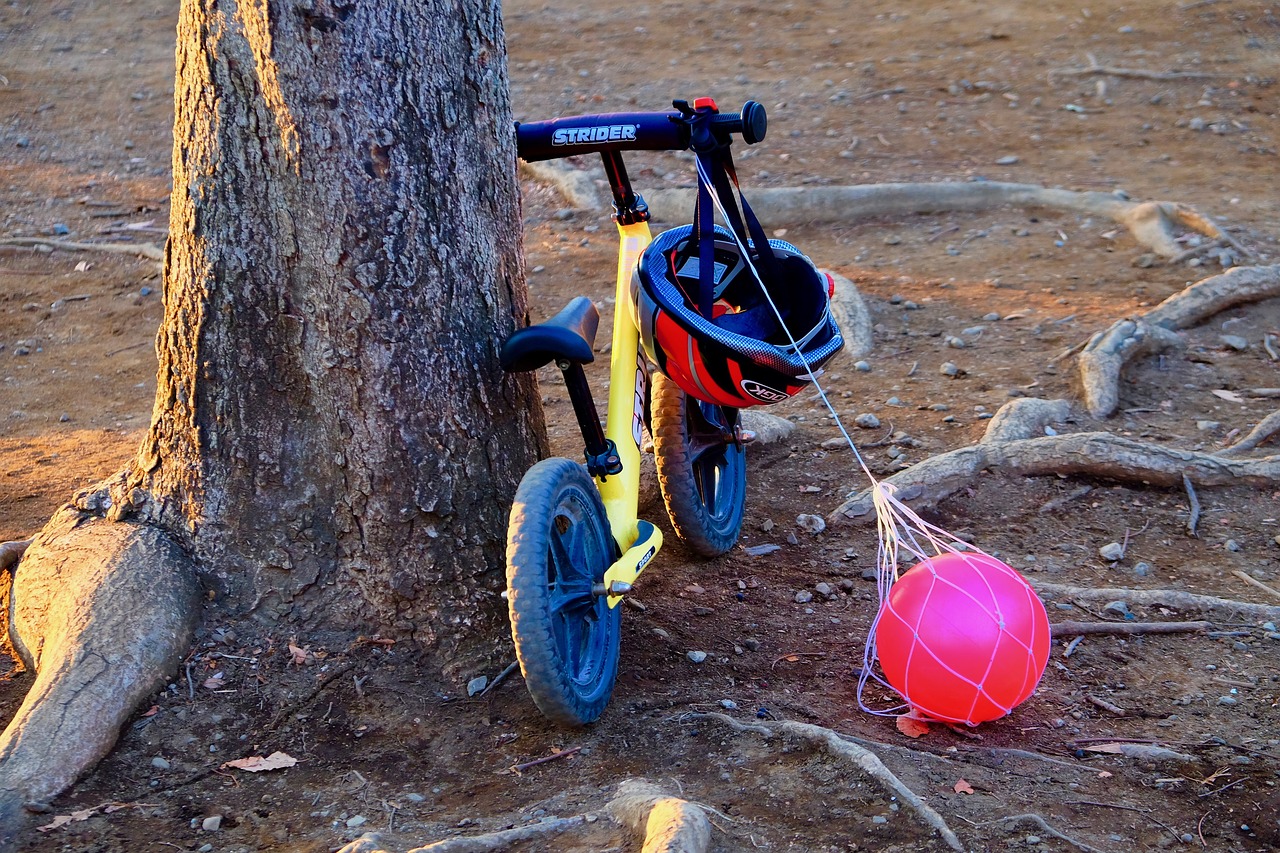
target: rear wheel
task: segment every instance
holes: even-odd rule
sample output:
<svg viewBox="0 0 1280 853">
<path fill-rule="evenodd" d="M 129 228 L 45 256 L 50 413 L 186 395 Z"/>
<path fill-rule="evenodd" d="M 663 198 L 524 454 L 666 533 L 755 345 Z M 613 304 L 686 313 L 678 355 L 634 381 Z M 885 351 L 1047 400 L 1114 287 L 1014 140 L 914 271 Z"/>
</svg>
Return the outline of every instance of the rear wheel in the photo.
<svg viewBox="0 0 1280 853">
<path fill-rule="evenodd" d="M 733 424 L 725 424 L 721 408 L 687 396 L 671 379 L 655 371 L 652 384 L 652 432 L 659 483 L 669 517 L 678 536 L 700 555 L 712 557 L 727 553 L 738 541 L 744 515 L 746 486 L 746 463 L 744 447 L 731 439 Z"/>
<path fill-rule="evenodd" d="M 618 555 L 606 513 L 593 479 L 579 463 L 554 457 L 537 463 L 525 475 L 516 493 L 509 524 L 507 557 L 508 603 L 514 644 L 527 688 L 539 710 L 552 721 L 568 725 L 585 725 L 600 717 L 609 701 L 618 669 L 621 608 L 609 608 L 606 595 L 597 595 L 605 573 Z"/>
</svg>

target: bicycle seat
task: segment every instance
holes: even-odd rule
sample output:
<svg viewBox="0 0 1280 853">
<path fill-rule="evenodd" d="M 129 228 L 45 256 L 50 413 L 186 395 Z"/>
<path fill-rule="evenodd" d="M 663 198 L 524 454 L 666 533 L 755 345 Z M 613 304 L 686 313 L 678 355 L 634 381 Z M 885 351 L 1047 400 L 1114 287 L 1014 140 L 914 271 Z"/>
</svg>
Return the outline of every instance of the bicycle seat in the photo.
<svg viewBox="0 0 1280 853">
<path fill-rule="evenodd" d="M 560 312 L 543 322 L 518 330 L 504 343 L 500 355 L 500 363 L 506 372 L 523 372 L 535 370 L 553 361 L 564 360 L 571 363 L 584 364 L 594 362 L 593 346 L 599 323 L 599 312 L 588 297 L 574 297 Z"/>
</svg>

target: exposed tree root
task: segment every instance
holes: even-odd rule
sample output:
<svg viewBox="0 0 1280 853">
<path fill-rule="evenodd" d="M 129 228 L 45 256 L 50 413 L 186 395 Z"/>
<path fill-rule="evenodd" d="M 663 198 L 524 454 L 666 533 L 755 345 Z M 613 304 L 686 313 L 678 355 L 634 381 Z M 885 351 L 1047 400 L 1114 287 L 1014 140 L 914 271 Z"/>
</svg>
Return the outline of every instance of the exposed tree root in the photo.
<svg viewBox="0 0 1280 853">
<path fill-rule="evenodd" d="M 1062 68 L 1050 70 L 1048 77 L 1051 84 L 1057 77 L 1084 76 L 1098 75 L 1163 81 L 1212 79 L 1224 75 L 1202 72 L 1161 72 L 1144 69 L 1125 68 L 1101 65 L 1093 55 L 1087 54 L 1090 65 L 1083 68 Z"/>
<path fill-rule="evenodd" d="M 923 822 L 936 831 L 952 849 L 963 852 L 964 846 L 939 813 L 926 803 L 887 768 L 875 753 L 843 738 L 835 731 L 815 725 L 790 721 L 770 721 L 753 724 L 744 724 L 733 718 L 719 713 L 701 713 L 689 715 L 692 719 L 704 719 L 717 721 L 739 732 L 756 732 L 768 738 L 777 735 L 793 738 L 824 749 L 837 758 L 849 761 L 882 786 L 885 790 L 899 798 L 913 809 Z"/>
<path fill-rule="evenodd" d="M 1177 333 L 1140 319 L 1126 320 L 1117 321 L 1108 331 L 1096 333 L 1086 344 L 1077 359 L 1085 406 L 1092 417 L 1105 418 L 1114 412 L 1119 402 L 1119 382 L 1122 369 L 1128 361 L 1140 355 L 1147 355 L 1182 346 L 1182 339 Z"/>
<path fill-rule="evenodd" d="M 1131 606 L 1161 606 L 1184 611 L 1199 611 L 1212 614 L 1220 621 L 1235 619 L 1263 621 L 1280 619 L 1280 606 L 1257 604 L 1174 590 L 1144 590 L 1120 588 L 1099 588 L 1079 587 L 1045 582 L 1032 577 L 1028 580 L 1037 592 L 1047 598 L 1096 604 L 1122 600 Z"/>
<path fill-rule="evenodd" d="M 668 794 L 648 781 L 637 779 L 623 781 L 614 797 L 605 808 L 617 823 L 644 834 L 642 853 L 705 853 L 710 843 L 711 826 L 703 807 Z M 405 853 L 487 853 L 508 849 L 514 844 L 548 838 L 585 825 L 590 821 L 586 814 L 563 818 L 547 818 L 537 823 L 479 835 L 457 836 L 410 849 Z M 340 848 L 339 853 L 391 853 L 377 833 L 368 833 Z"/>
<path fill-rule="evenodd" d="M 4 571 L 8 569 L 16 563 L 30 545 L 33 540 L 27 539 L 0 543 L 0 571 Z"/>
<path fill-rule="evenodd" d="M 1204 216 L 1186 205 L 1166 202 L 1135 202 L 1110 193 L 1069 191 L 1027 184 L 985 181 L 957 183 L 891 183 L 868 185 L 754 189 L 749 193 L 752 206 L 761 219 L 775 224 L 820 221 L 843 221 L 880 216 L 987 210 L 1008 206 L 1048 209 L 1107 218 L 1125 226 L 1137 242 L 1162 257 L 1173 258 L 1184 249 L 1175 241 L 1179 230 L 1189 230 L 1217 240 L 1225 233 Z M 694 190 L 655 190 L 644 195 L 656 220 L 672 222 L 687 220 L 693 211 Z"/>
<path fill-rule="evenodd" d="M 600 206 L 600 195 L 594 183 L 593 171 L 580 170 L 566 164 L 556 161 L 525 162 L 520 161 L 520 170 L 527 177 L 540 183 L 548 184 L 558 191 L 570 207 L 579 211 L 597 210 Z"/>
<path fill-rule="evenodd" d="M 1018 476 L 1079 475 L 1169 487 L 1181 484 L 1184 473 L 1201 486 L 1244 484 L 1273 488 L 1280 479 L 1280 455 L 1248 459 L 1234 459 L 1201 452 L 1175 449 L 1099 432 L 1007 439 L 1003 436 L 1021 434 L 1061 412 L 1061 407 L 1045 409 L 1032 404 L 1047 402 L 1024 399 L 1008 403 L 1001 411 L 1017 406 L 1006 419 L 994 418 L 980 443 L 933 456 L 887 478 L 884 482 L 895 487 L 898 499 L 932 505 L 973 482 L 984 470 L 995 469 Z M 870 487 L 854 492 L 828 517 L 831 522 L 875 518 Z"/>
<path fill-rule="evenodd" d="M 1119 403 L 1119 379 L 1124 366 L 1135 357 L 1182 346 L 1182 338 L 1174 331 L 1191 327 L 1231 307 L 1280 296 L 1280 264 L 1262 267 L 1238 267 L 1194 283 L 1139 317 L 1118 321 L 1108 331 L 1095 334 L 1085 346 L 1077 361 L 1086 407 L 1092 416 L 1102 418 L 1113 414 Z"/>
<path fill-rule="evenodd" d="M 1064 621 L 1051 624 L 1051 633 L 1054 638 L 1091 634 L 1105 634 L 1128 635 L 1182 633 L 1212 630 L 1213 623 L 1205 621 L 1176 622 L 1094 622 Z"/>
<path fill-rule="evenodd" d="M 1235 267 L 1220 274 L 1203 279 L 1172 295 L 1142 316 L 1149 324 L 1175 330 L 1189 328 L 1231 307 L 1280 296 L 1280 264 L 1258 267 Z"/>
<path fill-rule="evenodd" d="M 835 292 L 832 301 L 832 311 L 845 341 L 845 346 L 839 357 L 843 360 L 850 362 L 861 358 L 871 352 L 873 345 L 873 335 L 870 314 L 857 288 L 852 281 L 830 270 L 823 270 L 832 275 L 835 282 Z"/>
<path fill-rule="evenodd" d="M 164 250 L 151 243 L 89 243 L 53 240 L 42 238 L 0 238 L 0 246 L 45 247 L 70 251 L 90 251 L 137 256 L 157 261 L 164 261 Z"/>
<path fill-rule="evenodd" d="M 1280 411 L 1276 411 L 1266 417 L 1247 435 L 1237 443 L 1219 452 L 1220 456 L 1233 456 L 1254 449 L 1280 431 Z"/>
<path fill-rule="evenodd" d="M 1052 836 L 1088 853 L 1107 853 L 1100 849 L 1079 841 L 1051 827 L 1039 814 L 1028 813 L 1001 818 L 989 823 L 1030 823 L 1037 827 L 1042 833 Z"/>
<path fill-rule="evenodd" d="M 38 807 L 65 789 L 107 754 L 118 737 L 120 727 L 143 698 L 160 686 L 190 646 L 199 610 L 199 589 L 189 559 L 155 528 L 105 521 L 64 506 L 33 541 L 13 574 L 8 620 L 10 641 L 26 665 L 38 673 L 23 703 L 0 738 L 0 850 L 14 843 L 28 806 Z"/>
<path fill-rule="evenodd" d="M 641 853 L 702 853 L 708 848 L 711 838 L 711 825 L 703 808 L 696 804 L 668 795 L 655 785 L 643 780 L 631 779 L 622 783 L 617 794 L 607 807 L 609 812 L 619 823 L 644 832 L 645 839 Z"/>
</svg>

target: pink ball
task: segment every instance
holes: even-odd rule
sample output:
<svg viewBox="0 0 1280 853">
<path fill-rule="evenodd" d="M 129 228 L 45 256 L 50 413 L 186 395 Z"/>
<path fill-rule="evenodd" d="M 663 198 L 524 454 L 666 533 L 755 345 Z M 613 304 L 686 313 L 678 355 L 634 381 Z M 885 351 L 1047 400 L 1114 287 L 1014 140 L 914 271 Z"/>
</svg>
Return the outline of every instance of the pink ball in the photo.
<svg viewBox="0 0 1280 853">
<path fill-rule="evenodd" d="M 1004 716 L 1032 694 L 1046 666 L 1050 645 L 1050 627 L 1044 605 L 1026 581 L 1012 568 L 988 555 L 950 552 L 924 560 L 903 574 L 892 587 L 875 631 L 876 649 L 885 678 L 916 711 L 929 718 L 972 725 Z"/>
</svg>

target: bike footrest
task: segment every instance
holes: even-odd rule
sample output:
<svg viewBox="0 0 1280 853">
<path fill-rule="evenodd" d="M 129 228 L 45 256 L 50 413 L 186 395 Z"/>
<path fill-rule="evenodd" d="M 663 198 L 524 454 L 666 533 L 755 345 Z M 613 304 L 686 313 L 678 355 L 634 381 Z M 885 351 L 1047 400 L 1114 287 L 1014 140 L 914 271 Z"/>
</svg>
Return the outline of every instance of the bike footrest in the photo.
<svg viewBox="0 0 1280 853">
<path fill-rule="evenodd" d="M 642 520 L 637 522 L 638 537 L 634 544 L 604 573 L 603 584 L 606 590 L 619 589 L 629 591 L 638 576 L 662 546 L 663 538 L 661 531 L 651 523 Z M 622 594 L 611 593 L 608 598 L 609 607 L 615 607 L 622 599 Z M 625 586 L 615 587 L 617 583 Z"/>
</svg>

